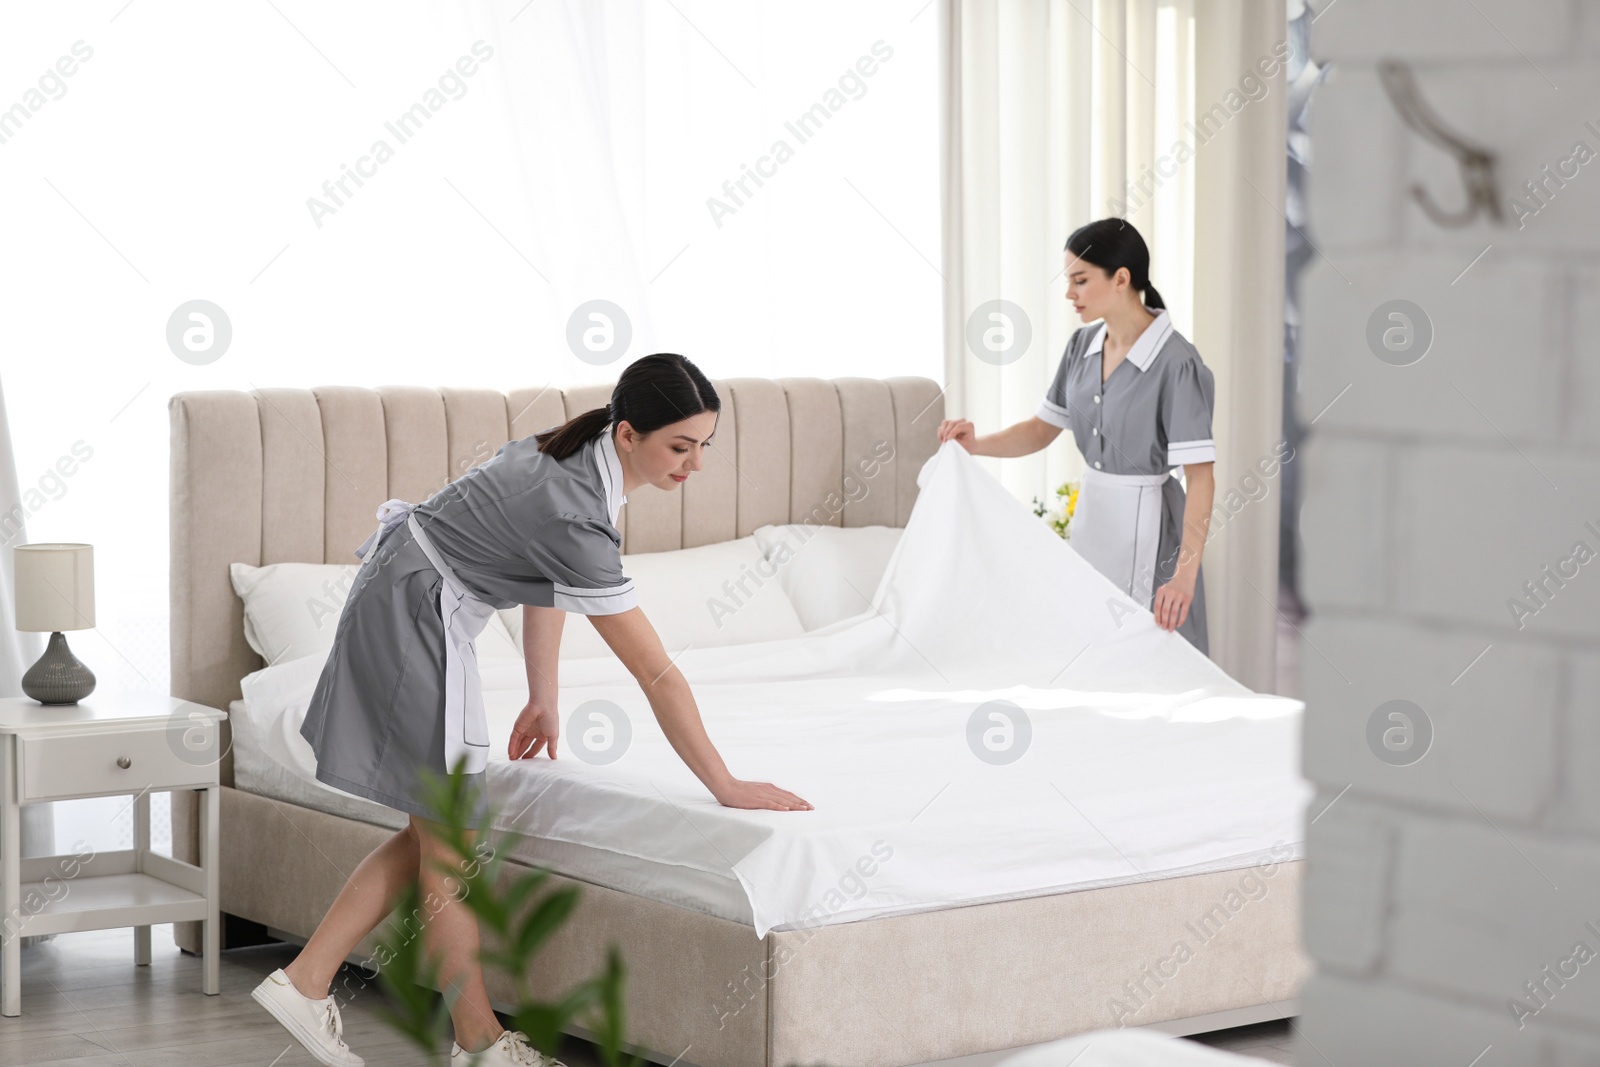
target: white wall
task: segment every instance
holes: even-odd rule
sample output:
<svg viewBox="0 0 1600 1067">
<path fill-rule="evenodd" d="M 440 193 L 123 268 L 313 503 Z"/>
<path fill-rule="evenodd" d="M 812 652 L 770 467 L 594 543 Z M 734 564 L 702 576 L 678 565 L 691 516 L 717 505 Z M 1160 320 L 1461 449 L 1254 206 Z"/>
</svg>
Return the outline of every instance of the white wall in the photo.
<svg viewBox="0 0 1600 1067">
<path fill-rule="evenodd" d="M 1600 1052 L 1600 464 L 1600 160 L 1586 164 L 1538 203 L 1524 186 L 1583 145 L 1600 154 L 1600 6 L 1559 0 L 1336 0 L 1313 27 L 1313 52 L 1335 65 L 1312 110 L 1311 236 L 1322 252 L 1307 283 L 1302 414 L 1316 420 L 1306 454 L 1304 590 L 1313 614 L 1301 651 L 1308 705 L 1304 768 L 1320 791 L 1311 808 L 1305 936 L 1319 969 L 1304 991 L 1298 1064 L 1558 1065 L 1596 1062 Z M 1410 60 L 1428 103 L 1453 130 L 1496 153 L 1506 224 L 1445 231 L 1429 221 L 1404 190 L 1416 180 L 1451 210 L 1465 198 L 1454 162 L 1403 128 L 1375 76 L 1378 58 Z M 1380 360 L 1367 341 L 1369 318 L 1391 299 L 1415 303 L 1434 334 L 1424 357 L 1406 366 Z M 1382 705 L 1410 701 L 1409 721 L 1431 727 L 1432 745 L 1390 749 L 1368 729 Z M 1510 213 L 1513 196 L 1531 209 L 1520 222 Z M 1525 583 L 1543 581 L 1549 591 L 1531 598 Z M 1546 566 L 1569 571 L 1558 583 L 1545 577 Z"/>
</svg>

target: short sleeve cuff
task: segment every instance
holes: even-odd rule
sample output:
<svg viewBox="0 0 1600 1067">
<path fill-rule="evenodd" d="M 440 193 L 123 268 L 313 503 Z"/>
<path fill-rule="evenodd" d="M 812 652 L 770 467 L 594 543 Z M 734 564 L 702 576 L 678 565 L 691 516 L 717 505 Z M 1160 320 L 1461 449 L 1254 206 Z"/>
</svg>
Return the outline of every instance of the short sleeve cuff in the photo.
<svg viewBox="0 0 1600 1067">
<path fill-rule="evenodd" d="M 1215 462 L 1216 452 L 1213 438 L 1181 442 L 1169 442 L 1167 456 L 1168 465 L 1176 466 L 1209 462 Z"/>
<path fill-rule="evenodd" d="M 1060 407 L 1047 400 L 1042 400 L 1034 415 L 1042 421 L 1062 429 L 1069 429 L 1069 414 L 1066 409 Z"/>
<path fill-rule="evenodd" d="M 620 585 L 598 588 L 575 587 L 554 583 L 554 607 L 568 612 L 589 615 L 609 615 L 628 611 L 637 605 L 636 591 L 630 578 Z"/>
</svg>

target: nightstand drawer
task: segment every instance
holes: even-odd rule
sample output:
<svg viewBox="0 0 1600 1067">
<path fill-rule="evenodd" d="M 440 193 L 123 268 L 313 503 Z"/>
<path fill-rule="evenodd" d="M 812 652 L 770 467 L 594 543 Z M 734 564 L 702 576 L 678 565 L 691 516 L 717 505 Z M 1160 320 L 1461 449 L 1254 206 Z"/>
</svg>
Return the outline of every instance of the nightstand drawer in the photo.
<svg viewBox="0 0 1600 1067">
<path fill-rule="evenodd" d="M 77 731 L 69 734 L 21 737 L 21 799 L 24 803 L 54 799 L 211 785 L 217 783 L 218 769 L 213 757 L 217 731 L 211 731 L 213 753 L 185 748 L 185 738 L 166 726 L 110 732 Z"/>
</svg>

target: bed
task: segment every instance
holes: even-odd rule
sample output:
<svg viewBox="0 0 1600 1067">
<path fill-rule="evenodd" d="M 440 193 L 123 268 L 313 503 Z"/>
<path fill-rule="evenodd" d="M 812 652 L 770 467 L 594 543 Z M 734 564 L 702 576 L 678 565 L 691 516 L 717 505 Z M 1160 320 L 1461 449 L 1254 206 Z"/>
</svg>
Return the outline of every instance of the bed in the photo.
<svg viewBox="0 0 1600 1067">
<path fill-rule="evenodd" d="M 491 794 L 516 804 L 512 859 L 546 866 L 584 889 L 581 906 L 538 961 L 534 990 L 552 996 L 600 967 L 608 943 L 620 946 L 628 969 L 628 1021 L 637 1049 L 658 1062 L 713 1067 L 896 1067 L 1033 1044 L 1117 1024 L 1193 1033 L 1289 1015 L 1309 965 L 1299 939 L 1300 797 L 1282 770 L 1298 740 L 1298 717 L 1211 678 L 1204 658 L 1146 671 L 1152 635 L 1112 607 L 1095 652 L 1005 692 L 1033 712 L 1035 754 L 1120 751 L 1138 802 L 1092 776 L 1110 757 L 1074 764 L 1059 810 L 1072 821 L 1059 835 L 1040 813 L 1052 775 L 996 779 L 947 739 L 962 728 L 950 696 L 982 678 L 907 685 L 918 658 L 953 663 L 1007 624 L 1003 603 L 971 634 L 909 630 L 937 576 L 963 566 L 967 546 L 917 541 L 907 527 L 920 495 L 968 510 L 983 481 L 936 446 L 943 398 L 930 379 L 722 379 L 717 449 L 680 493 L 639 490 L 623 510 L 624 553 L 644 556 L 734 541 L 785 523 L 906 530 L 861 617 L 761 645 L 689 649 L 680 662 L 735 773 L 780 781 L 833 815 L 780 828 L 715 805 L 692 778 L 674 778 L 647 717 L 633 713 L 635 746 L 621 770 L 570 759 L 538 768 L 491 764 Z M 234 715 L 222 776 L 224 948 L 262 931 L 291 940 L 308 937 L 351 869 L 399 823 L 394 813 L 311 784 L 296 770 L 292 710 L 316 664 L 265 664 L 247 641 L 230 565 L 348 563 L 384 498 L 422 499 L 502 445 L 606 402 L 606 386 L 497 391 L 400 387 L 182 393 L 171 399 L 171 641 L 173 693 Z M 563 692 L 625 706 L 630 682 L 613 661 L 581 660 L 562 664 Z M 1045 656 L 1015 632 L 999 647 L 977 649 L 977 665 L 1021 679 Z M 508 729 L 518 668 L 484 664 L 492 729 Z M 832 737 L 849 738 L 835 777 L 798 780 L 797 757 L 825 753 Z M 1012 533 L 1055 570 L 1066 547 L 1034 520 Z M 173 849 L 181 858 L 195 850 L 193 799 L 174 796 Z M 828 738 L 763 739 L 763 721 L 817 722 Z M 1053 673 L 1074 682 L 1080 707 L 1063 714 L 1051 700 Z M 815 710 L 872 699 L 878 712 L 817 719 Z M 1014 523 L 1015 501 L 974 509 Z M 903 739 L 897 758 L 850 765 Z M 178 927 L 179 946 L 195 951 L 198 929 Z M 509 997 L 505 978 L 489 974 L 491 997 Z M 1137 701 L 1116 694 L 1140 670 Z M 1241 814 L 1267 796 L 1270 819 Z"/>
</svg>

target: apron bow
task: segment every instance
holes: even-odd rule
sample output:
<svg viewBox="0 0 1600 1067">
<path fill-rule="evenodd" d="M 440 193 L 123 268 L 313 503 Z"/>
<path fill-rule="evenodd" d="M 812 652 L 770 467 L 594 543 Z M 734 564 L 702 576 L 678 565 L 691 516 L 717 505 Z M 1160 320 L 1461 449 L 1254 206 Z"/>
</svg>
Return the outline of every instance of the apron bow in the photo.
<svg viewBox="0 0 1600 1067">
<path fill-rule="evenodd" d="M 376 511 L 376 517 L 380 524 L 357 549 L 356 553 L 365 563 L 376 545 L 389 530 L 407 519 L 415 505 L 397 498 L 390 498 L 381 504 Z"/>
</svg>

